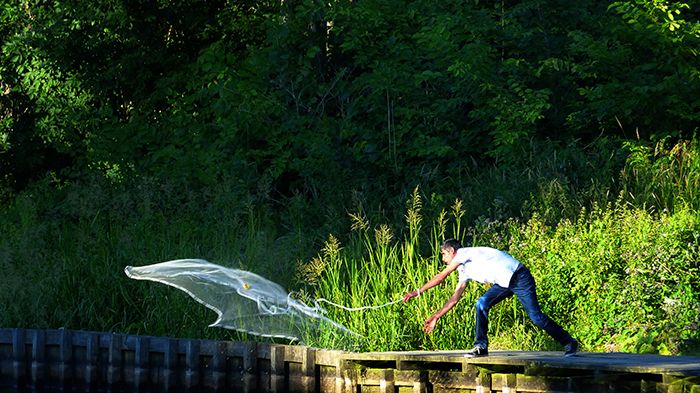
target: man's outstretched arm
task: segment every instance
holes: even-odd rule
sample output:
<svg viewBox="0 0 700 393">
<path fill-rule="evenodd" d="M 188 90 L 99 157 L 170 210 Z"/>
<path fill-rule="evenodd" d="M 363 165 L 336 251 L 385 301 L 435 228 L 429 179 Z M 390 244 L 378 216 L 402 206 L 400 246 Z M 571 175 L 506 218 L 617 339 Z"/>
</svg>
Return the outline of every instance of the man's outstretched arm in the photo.
<svg viewBox="0 0 700 393">
<path fill-rule="evenodd" d="M 423 292 L 443 282 L 460 264 L 456 262 L 451 262 L 447 267 L 437 274 L 432 278 L 425 284 L 415 291 L 407 292 L 403 298 L 403 302 L 406 302 L 412 298 L 419 296 Z"/>
<path fill-rule="evenodd" d="M 440 318 L 449 311 L 457 304 L 461 297 L 466 287 L 467 282 L 460 282 L 456 288 L 453 294 L 443 306 L 443 307 L 432 315 L 425 321 L 424 328 L 425 333 L 430 334 L 434 329 L 439 318 Z"/>
</svg>

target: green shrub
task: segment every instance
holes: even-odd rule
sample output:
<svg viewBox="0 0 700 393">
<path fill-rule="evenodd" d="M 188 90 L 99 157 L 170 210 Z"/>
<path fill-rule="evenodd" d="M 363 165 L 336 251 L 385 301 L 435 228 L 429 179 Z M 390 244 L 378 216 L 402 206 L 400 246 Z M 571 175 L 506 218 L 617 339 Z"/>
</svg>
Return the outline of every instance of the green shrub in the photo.
<svg viewBox="0 0 700 393">
<path fill-rule="evenodd" d="M 628 204 L 621 199 L 605 206 L 596 206 L 589 212 L 583 210 L 577 220 L 564 219 L 556 225 L 548 225 L 536 216 L 524 222 L 516 220 L 496 221 L 484 219 L 470 229 L 473 241 L 468 245 L 484 245 L 505 249 L 530 267 L 538 284 L 538 294 L 543 310 L 578 337 L 586 350 L 604 351 L 657 352 L 668 354 L 682 353 L 700 340 L 696 327 L 700 318 L 700 292 L 698 239 L 700 235 L 700 216 L 696 211 L 678 206 L 673 213 L 667 211 L 655 213 Z M 440 234 L 450 235 L 445 226 L 460 227 L 459 217 L 441 214 L 436 217 L 419 217 L 419 211 L 408 211 L 407 237 L 386 243 L 386 223 L 376 226 L 372 235 L 369 223 L 354 226 L 355 234 L 345 248 L 332 236 L 333 254 L 319 255 L 314 261 L 322 265 L 314 282 L 309 282 L 317 296 L 354 307 L 371 304 L 378 305 L 400 298 L 405 292 L 420 286 L 440 270 L 438 254 Z M 331 309 L 329 315 L 368 338 L 361 348 L 369 350 L 398 350 L 410 348 L 449 349 L 470 347 L 473 335 L 473 303 L 486 289 L 481 284 L 471 283 L 458 306 L 438 322 L 438 329 L 429 337 L 421 332 L 422 322 L 443 304 L 451 294 L 456 278 L 452 278 L 447 285 L 431 290 L 412 302 L 379 310 L 349 312 Z M 558 345 L 532 325 L 516 301 L 510 299 L 490 311 L 492 344 L 496 348 L 525 349 L 556 349 Z M 418 238 L 430 238 L 430 254 L 415 255 Z M 419 223 L 432 221 L 437 227 L 432 227 L 432 238 L 425 228 L 417 237 Z"/>
</svg>

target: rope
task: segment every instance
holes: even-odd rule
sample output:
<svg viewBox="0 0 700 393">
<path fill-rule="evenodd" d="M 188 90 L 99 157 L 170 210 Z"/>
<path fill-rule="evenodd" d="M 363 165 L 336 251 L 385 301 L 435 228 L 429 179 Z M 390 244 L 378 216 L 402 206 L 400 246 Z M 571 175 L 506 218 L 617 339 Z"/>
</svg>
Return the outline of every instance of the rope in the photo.
<svg viewBox="0 0 700 393">
<path fill-rule="evenodd" d="M 289 292 L 287 295 L 287 308 L 279 307 L 273 304 L 269 305 L 263 301 L 263 297 L 260 296 L 252 297 L 248 294 L 244 294 L 239 287 L 236 292 L 240 295 L 250 299 L 256 302 L 259 310 L 264 314 L 271 315 L 281 315 L 290 313 L 292 305 L 291 304 L 292 296 L 295 292 Z M 315 306 L 313 310 L 322 314 L 326 312 L 319 304 L 320 301 L 348 311 L 358 311 L 370 309 L 380 309 L 403 301 L 400 299 L 379 305 L 356 307 L 354 308 L 335 303 L 324 298 L 319 298 L 314 301 Z"/>
<path fill-rule="evenodd" d="M 318 302 L 323 302 L 348 311 L 359 311 L 369 309 L 378 309 L 382 308 L 398 303 L 402 301 L 402 299 L 397 300 L 380 305 L 372 306 L 365 306 L 353 308 L 344 306 L 330 301 L 326 299 L 322 298 L 318 298 L 315 302 L 316 302 L 318 307 Z"/>
</svg>

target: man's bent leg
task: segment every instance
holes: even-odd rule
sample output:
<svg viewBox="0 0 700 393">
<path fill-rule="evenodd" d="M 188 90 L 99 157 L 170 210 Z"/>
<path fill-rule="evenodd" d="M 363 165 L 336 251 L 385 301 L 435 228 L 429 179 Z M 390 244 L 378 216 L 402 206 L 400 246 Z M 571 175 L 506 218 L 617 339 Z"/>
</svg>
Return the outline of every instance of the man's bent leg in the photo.
<svg viewBox="0 0 700 393">
<path fill-rule="evenodd" d="M 513 280 L 511 289 L 516 295 L 526 311 L 528 315 L 535 325 L 542 329 L 558 342 L 562 345 L 566 345 L 572 342 L 573 338 L 563 328 L 542 312 L 537 299 L 536 286 L 534 279 L 528 269 L 524 269 L 516 273 L 519 275 Z"/>
<path fill-rule="evenodd" d="M 490 308 L 501 301 L 512 295 L 513 293 L 510 289 L 502 287 L 498 285 L 494 285 L 477 300 L 475 308 L 476 310 L 476 326 L 475 347 L 488 348 L 488 313 Z"/>
</svg>

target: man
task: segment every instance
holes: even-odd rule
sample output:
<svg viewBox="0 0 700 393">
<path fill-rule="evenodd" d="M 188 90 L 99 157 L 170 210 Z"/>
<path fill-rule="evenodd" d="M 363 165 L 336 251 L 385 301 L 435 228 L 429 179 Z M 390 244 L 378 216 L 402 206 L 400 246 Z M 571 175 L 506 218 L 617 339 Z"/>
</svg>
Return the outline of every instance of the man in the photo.
<svg viewBox="0 0 700 393">
<path fill-rule="evenodd" d="M 425 321 L 424 330 L 428 335 L 433 331 L 439 319 L 456 305 L 463 293 L 469 280 L 494 284 L 476 301 L 476 332 L 474 348 L 467 352 L 466 357 L 488 356 L 488 312 L 491 307 L 514 294 L 516 295 L 534 324 L 545 331 L 555 340 L 565 347 L 565 356 L 573 356 L 579 349 L 579 342 L 541 311 L 537 300 L 535 280 L 529 270 L 521 263 L 505 252 L 488 247 L 464 247 L 454 238 L 445 241 L 441 247 L 442 260 L 447 266 L 444 270 L 437 274 L 418 290 L 406 293 L 403 299 L 404 303 L 441 283 L 456 269 L 459 274 L 459 281 L 454 293 L 442 307 Z"/>
</svg>

